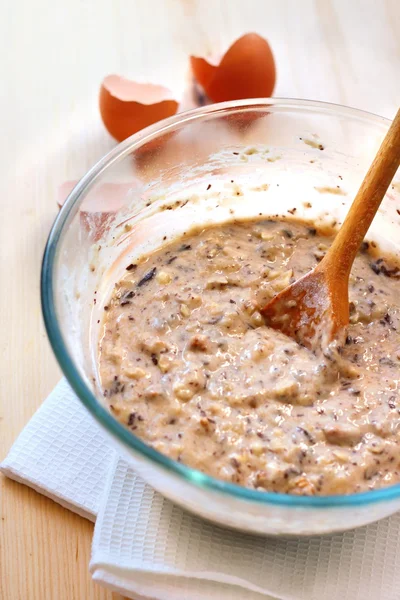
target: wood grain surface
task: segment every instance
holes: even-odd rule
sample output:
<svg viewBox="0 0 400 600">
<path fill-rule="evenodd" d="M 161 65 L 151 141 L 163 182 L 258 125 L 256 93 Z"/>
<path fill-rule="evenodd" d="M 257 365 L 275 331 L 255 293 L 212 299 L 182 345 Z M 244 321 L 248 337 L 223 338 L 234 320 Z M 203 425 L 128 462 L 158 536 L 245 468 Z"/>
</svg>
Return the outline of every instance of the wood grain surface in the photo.
<svg viewBox="0 0 400 600">
<path fill-rule="evenodd" d="M 255 30 L 269 39 L 276 58 L 278 78 L 274 96 L 308 98 L 343 103 L 393 118 L 400 100 L 400 0 L 214 0 L 34 0 L 4 0 L 0 5 L 0 244 L 0 332 L 0 459 L 4 457 L 13 441 L 61 375 L 45 336 L 40 310 L 39 287 L 40 264 L 46 237 L 56 213 L 56 189 L 61 182 L 79 177 L 114 144 L 99 120 L 97 105 L 98 86 L 104 75 L 114 72 L 162 83 L 179 91 L 184 83 L 188 53 L 222 52 L 239 34 Z M 22 485 L 0 478 L 0 600 L 121 600 L 91 582 L 88 570 L 93 525 Z"/>
</svg>

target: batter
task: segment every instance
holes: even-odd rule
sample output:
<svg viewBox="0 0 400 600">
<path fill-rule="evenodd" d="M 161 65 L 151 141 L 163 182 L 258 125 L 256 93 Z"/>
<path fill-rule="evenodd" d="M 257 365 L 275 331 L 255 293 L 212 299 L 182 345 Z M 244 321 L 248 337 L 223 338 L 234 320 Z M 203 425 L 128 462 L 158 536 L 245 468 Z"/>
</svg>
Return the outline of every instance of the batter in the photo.
<svg viewBox="0 0 400 600">
<path fill-rule="evenodd" d="M 235 222 L 192 232 L 128 267 L 105 310 L 105 320 L 99 347 L 99 369 L 105 397 L 114 416 L 154 448 L 172 458 L 222 480 L 261 490 L 306 495 L 347 494 L 387 486 L 400 481 L 400 406 L 399 381 L 400 351 L 399 268 L 383 257 L 376 256 L 377 250 L 365 243 L 353 266 L 349 290 L 351 319 L 344 347 L 331 346 L 318 356 L 277 331 L 267 328 L 257 308 L 317 264 L 325 253 L 332 240 L 307 225 L 291 222 L 262 220 Z"/>
</svg>

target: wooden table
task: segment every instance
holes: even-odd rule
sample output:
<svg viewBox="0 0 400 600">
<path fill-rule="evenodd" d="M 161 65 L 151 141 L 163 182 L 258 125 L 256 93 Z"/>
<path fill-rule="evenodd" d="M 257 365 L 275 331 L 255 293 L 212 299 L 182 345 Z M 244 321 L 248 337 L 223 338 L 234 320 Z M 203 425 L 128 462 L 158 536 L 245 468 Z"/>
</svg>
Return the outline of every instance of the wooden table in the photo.
<svg viewBox="0 0 400 600">
<path fill-rule="evenodd" d="M 56 187 L 64 180 L 78 178 L 114 144 L 104 130 L 98 116 L 97 99 L 99 84 L 104 75 L 115 72 L 134 77 L 144 77 L 179 89 L 186 73 L 188 53 L 223 50 L 230 41 L 246 31 L 257 31 L 268 37 L 276 57 L 278 74 L 275 96 L 319 99 L 358 107 L 392 118 L 400 101 L 400 0 L 195 0 L 73 0 L 62 2 L 44 0 L 7 2 L 0 8 L 0 100 L 1 146 L 0 279 L 2 286 L 0 315 L 1 345 L 0 378 L 0 458 L 4 457 L 13 441 L 61 375 L 46 338 L 42 322 L 39 295 L 40 263 L 46 237 L 56 213 Z M 24 486 L 0 478 L 0 599 L 5 600 L 107 600 L 120 598 L 91 583 L 88 568 L 93 525 Z"/>
</svg>

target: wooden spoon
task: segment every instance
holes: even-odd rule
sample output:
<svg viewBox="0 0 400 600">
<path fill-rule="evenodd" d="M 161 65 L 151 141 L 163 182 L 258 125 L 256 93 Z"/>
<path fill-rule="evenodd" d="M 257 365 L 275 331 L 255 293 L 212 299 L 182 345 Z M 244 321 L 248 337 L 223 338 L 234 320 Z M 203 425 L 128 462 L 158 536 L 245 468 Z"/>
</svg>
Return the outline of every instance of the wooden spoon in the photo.
<svg viewBox="0 0 400 600">
<path fill-rule="evenodd" d="M 367 173 L 344 221 L 330 248 L 321 262 L 307 274 L 278 294 L 260 311 L 264 316 L 268 325 L 295 339 L 298 343 L 314 350 L 324 347 L 335 339 L 343 335 L 349 322 L 349 308 L 348 285 L 350 272 L 354 259 L 387 190 L 400 164 L 400 108 L 372 164 Z"/>
</svg>

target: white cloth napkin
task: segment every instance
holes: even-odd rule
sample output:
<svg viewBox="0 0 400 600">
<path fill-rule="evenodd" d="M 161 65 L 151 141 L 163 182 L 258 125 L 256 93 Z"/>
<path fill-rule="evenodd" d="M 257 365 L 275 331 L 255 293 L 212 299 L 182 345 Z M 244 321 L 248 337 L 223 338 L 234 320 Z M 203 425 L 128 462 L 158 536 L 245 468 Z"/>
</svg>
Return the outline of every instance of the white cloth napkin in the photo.
<svg viewBox="0 0 400 600">
<path fill-rule="evenodd" d="M 30 420 L 13 445 L 7 457 L 0 465 L 0 470 L 10 478 L 25 484 L 69 509 L 94 522 L 99 510 L 106 479 L 114 456 L 114 450 L 98 425 L 73 392 L 66 380 L 62 379 Z"/>
<path fill-rule="evenodd" d="M 216 527 L 178 508 L 147 486 L 115 452 L 95 422 L 79 402 L 66 382 L 61 381 L 20 435 L 0 468 L 6 475 L 28 485 L 81 515 L 96 521 L 90 568 L 94 579 L 130 598 L 166 600 L 264 600 L 271 597 L 283 600 L 400 600 L 400 513 L 377 523 L 357 530 L 331 536 L 287 540 L 267 539 L 238 533 Z"/>
</svg>

